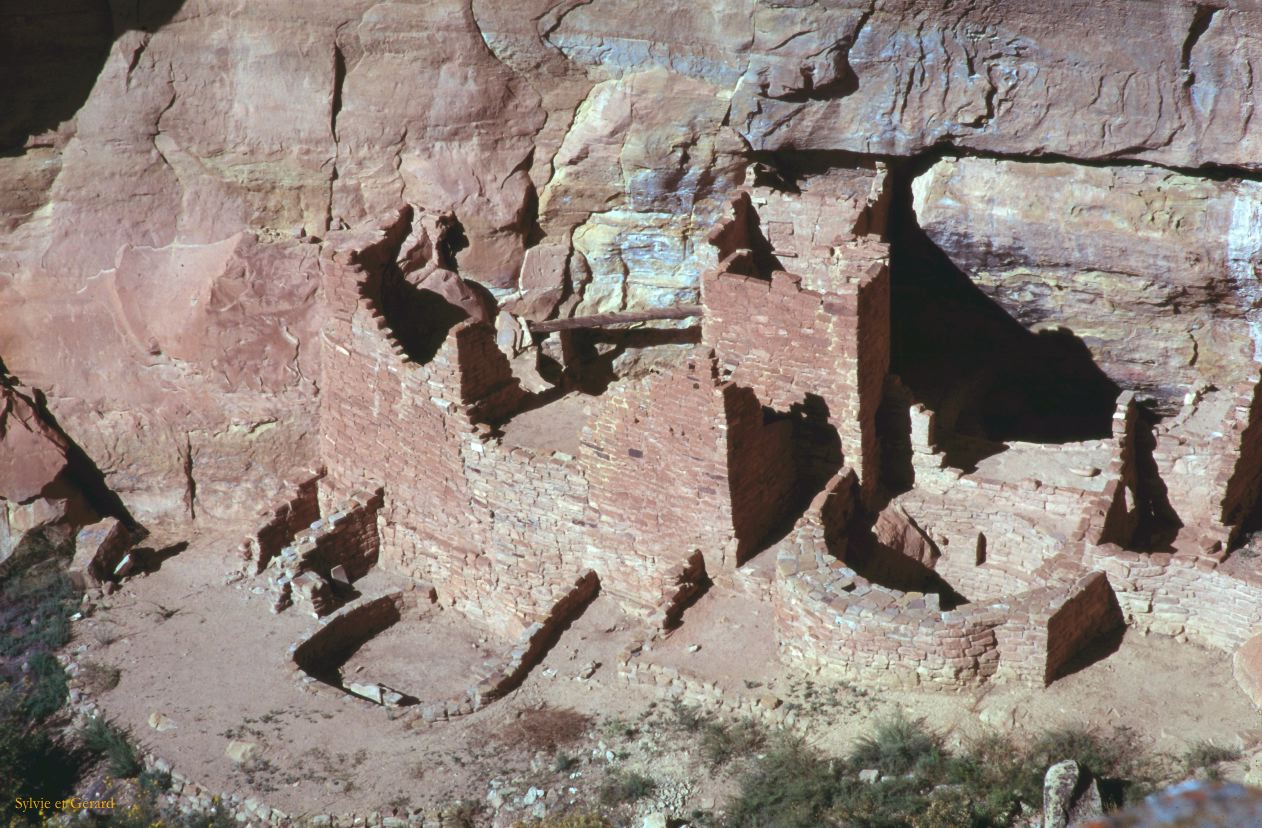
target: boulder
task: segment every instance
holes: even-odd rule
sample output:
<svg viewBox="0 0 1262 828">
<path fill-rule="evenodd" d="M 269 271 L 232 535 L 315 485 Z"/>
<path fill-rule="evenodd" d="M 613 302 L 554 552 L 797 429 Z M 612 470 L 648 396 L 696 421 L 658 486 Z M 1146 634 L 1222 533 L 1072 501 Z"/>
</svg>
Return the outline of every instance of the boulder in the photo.
<svg viewBox="0 0 1262 828">
<path fill-rule="evenodd" d="M 35 398 L 25 393 L 4 372 L 0 363 L 0 563 L 7 561 L 27 543 L 47 536 L 47 530 L 65 523 L 85 519 L 90 512 L 79 490 L 70 479 L 68 454 L 71 443 L 48 420 Z"/>
<path fill-rule="evenodd" d="M 1233 783 L 1213 783 L 1197 780 L 1188 780 L 1148 796 L 1141 802 L 1109 816 L 1086 820 L 1073 828 L 1172 828 L 1176 826 L 1196 826 L 1200 828 L 1233 828 L 1262 825 L 1262 791 Z"/>
<path fill-rule="evenodd" d="M 230 740 L 225 750 L 225 755 L 237 764 L 242 764 L 256 757 L 260 754 L 262 749 L 257 743 L 241 740 Z"/>
<path fill-rule="evenodd" d="M 1255 354 L 1262 353 L 1262 313 L 1256 309 L 1256 267 L 1262 265 L 1262 214 L 1257 212 L 1262 186 L 1254 181 L 1210 179 L 1153 168 L 947 157 L 913 181 L 916 220 L 931 239 L 988 296 L 1031 329 L 1057 335 L 1056 325 L 1081 336 L 1098 367 L 1119 386 L 1149 395 L 1164 414 L 1177 413 L 1187 392 L 1203 383 L 1226 389 L 1256 374 Z"/>
<path fill-rule="evenodd" d="M 135 570 L 139 560 L 132 552 L 135 545 L 148 534 L 141 526 L 130 529 L 116 518 L 108 517 L 79 530 L 75 538 L 75 553 L 69 569 L 69 575 L 73 581 L 83 588 L 125 577 Z"/>
<path fill-rule="evenodd" d="M 158 711 L 152 711 L 148 718 L 148 725 L 157 732 L 166 732 L 173 730 L 177 727 L 176 723 L 168 716 Z"/>
<path fill-rule="evenodd" d="M 507 302 L 505 308 L 518 316 L 534 321 L 547 320 L 569 291 L 568 261 L 570 254 L 569 245 L 545 243 L 526 250 L 518 283 L 519 298 Z"/>
<path fill-rule="evenodd" d="M 879 513 L 873 529 L 877 542 L 901 555 L 921 563 L 929 567 L 933 566 L 940 554 L 934 543 L 899 504 L 894 504 Z"/>
<path fill-rule="evenodd" d="M 67 467 L 67 440 L 46 422 L 32 399 L 4 381 L 0 373 L 0 499 L 19 504 L 35 500 Z"/>
<path fill-rule="evenodd" d="M 374 683 L 363 683 L 351 682 L 346 685 L 346 689 L 353 694 L 369 700 L 377 704 L 383 704 L 384 700 L 385 688 L 378 684 Z"/>
<path fill-rule="evenodd" d="M 495 317 L 492 306 L 485 294 L 480 292 L 453 271 L 439 267 L 428 271 L 415 283 L 418 289 L 435 293 L 450 304 L 462 310 L 470 317 L 481 322 L 492 324 Z"/>
<path fill-rule="evenodd" d="M 1103 815 L 1103 806 L 1097 784 L 1072 760 L 1066 760 L 1049 767 L 1044 781 L 1043 828 L 1067 828 L 1082 821 L 1095 818 Z"/>
<path fill-rule="evenodd" d="M 1262 709 L 1262 634 L 1249 639 L 1235 652 L 1233 659 L 1233 674 L 1238 684 L 1247 697 L 1258 707 Z"/>
</svg>

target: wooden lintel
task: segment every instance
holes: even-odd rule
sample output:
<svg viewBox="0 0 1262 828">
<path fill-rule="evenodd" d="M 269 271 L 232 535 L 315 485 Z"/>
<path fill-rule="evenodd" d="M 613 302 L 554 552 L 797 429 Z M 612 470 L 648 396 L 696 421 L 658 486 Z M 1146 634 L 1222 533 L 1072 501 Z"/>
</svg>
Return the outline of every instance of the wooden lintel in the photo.
<svg viewBox="0 0 1262 828">
<path fill-rule="evenodd" d="M 673 319 L 683 319 L 702 315 L 703 309 L 701 305 L 685 305 L 651 310 L 598 314 L 587 316 L 527 323 L 530 331 L 536 333 L 548 333 L 558 331 L 608 327 L 654 320 Z"/>
</svg>

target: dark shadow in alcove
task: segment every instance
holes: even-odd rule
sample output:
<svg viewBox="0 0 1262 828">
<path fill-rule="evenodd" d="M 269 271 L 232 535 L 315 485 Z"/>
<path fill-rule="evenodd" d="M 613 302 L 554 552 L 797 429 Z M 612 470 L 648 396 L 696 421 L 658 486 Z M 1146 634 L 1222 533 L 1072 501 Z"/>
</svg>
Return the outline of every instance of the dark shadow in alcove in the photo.
<svg viewBox="0 0 1262 828">
<path fill-rule="evenodd" d="M 914 486 L 915 478 L 911 432 L 910 409 L 912 402 L 909 391 L 894 377 L 887 381 L 881 404 L 877 411 L 876 426 L 880 447 L 882 506 L 889 498 L 910 490 Z"/>
<path fill-rule="evenodd" d="M 793 454 L 794 477 L 792 495 L 779 518 L 742 558 L 741 564 L 749 562 L 787 537 L 814 499 L 828 484 L 844 464 L 840 434 L 830 421 L 830 411 L 825 400 L 817 394 L 806 394 L 802 402 L 792 405 L 786 414 L 764 406 L 763 411 L 764 425 L 786 420 L 791 423 L 791 446 Z"/>
<path fill-rule="evenodd" d="M 1134 534 L 1125 545 L 1129 549 L 1145 552 L 1174 552 L 1173 544 L 1183 523 L 1170 501 L 1166 485 L 1162 478 L 1155 458 L 1156 438 L 1153 428 L 1155 416 L 1141 409 L 1133 446 L 1136 477 L 1135 492 L 1139 516 Z"/>
<path fill-rule="evenodd" d="M 56 129 L 58 125 L 74 116 L 83 106 L 105 64 L 114 41 L 125 32 L 134 30 L 152 32 L 169 23 L 185 2 L 180 0 L 0 0 L 0 70 L 5 78 L 5 92 L 0 100 L 0 155 L 20 155 L 29 138 Z"/>
<path fill-rule="evenodd" d="M 468 317 L 468 313 L 433 291 L 421 289 L 405 279 L 401 271 L 391 263 L 380 273 L 372 274 L 360 284 L 360 294 L 369 301 L 385 323 L 389 334 L 403 350 L 408 359 L 423 365 L 432 360 L 453 327 Z"/>
<path fill-rule="evenodd" d="M 1061 443 L 1108 437 L 1119 387 L 1098 368 L 1084 342 L 1065 328 L 1032 333 L 984 293 L 938 248 L 918 225 L 913 207 L 910 182 L 940 158 L 937 154 L 890 165 L 893 192 L 889 226 L 891 285 L 891 371 L 899 376 L 917 401 L 925 403 L 960 434 L 996 441 L 1016 440 L 1045 443 Z"/>
<path fill-rule="evenodd" d="M 967 599 L 959 593 L 933 569 L 917 560 L 879 541 L 869 526 L 851 533 L 845 552 L 844 562 L 859 575 L 876 584 L 903 592 L 917 592 L 937 595 L 942 610 L 951 610 L 968 603 Z"/>
<path fill-rule="evenodd" d="M 701 342 L 701 328 L 695 325 L 685 328 L 579 329 L 568 332 L 574 353 L 574 360 L 567 372 L 567 381 L 583 393 L 595 396 L 603 393 L 618 377 L 613 363 L 628 350 L 670 345 L 695 345 Z"/>
</svg>

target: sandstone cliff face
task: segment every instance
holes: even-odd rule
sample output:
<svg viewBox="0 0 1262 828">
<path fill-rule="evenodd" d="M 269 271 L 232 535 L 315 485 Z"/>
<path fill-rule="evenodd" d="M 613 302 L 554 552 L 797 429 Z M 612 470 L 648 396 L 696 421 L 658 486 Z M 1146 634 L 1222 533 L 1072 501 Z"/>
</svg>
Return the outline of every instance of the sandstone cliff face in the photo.
<svg viewBox="0 0 1262 828">
<path fill-rule="evenodd" d="M 894 2 L 828 4 L 805 2 L 768 4 L 754 20 L 759 69 L 745 74 L 733 104 L 733 121 L 756 149 L 810 148 L 907 155 L 941 143 L 1008 154 L 1058 154 L 1091 159 L 1126 157 L 1179 166 L 1218 164 L 1258 169 L 1262 137 L 1249 123 L 1259 99 L 1252 68 L 1262 56 L 1262 12 L 1255 2 L 1225 4 L 1227 9 L 1188 3 L 1075 2 L 1012 3 L 1001 0 L 967 4 L 898 0 Z"/>
<path fill-rule="evenodd" d="M 693 8 L 657 0 L 629 4 L 603 0 L 343 1 L 295 5 L 229 3 L 224 0 L 51 0 L 35 10 L 10 2 L 0 7 L 13 100 L 0 111 L 0 248 L 0 355 L 13 373 L 47 392 L 51 409 L 137 512 L 224 515 L 253 511 L 263 493 L 310 465 L 321 313 L 315 278 L 323 233 L 383 217 L 400 202 L 456 216 L 468 245 L 457 252 L 459 270 L 519 312 L 537 318 L 692 301 L 713 254 L 702 239 L 752 158 L 811 157 L 846 166 L 845 153 L 906 157 L 943 144 L 987 153 L 1259 170 L 1262 132 L 1250 126 L 1260 95 L 1252 68 L 1262 60 L 1262 9 L 1248 1 L 1216 9 L 1192 3 L 977 2 L 733 0 Z M 919 188 L 933 237 L 1020 319 L 1072 327 L 1116 380 L 1142 388 L 1168 408 L 1187 385 L 1251 371 L 1249 347 L 1257 196 L 1251 183 L 1149 169 L 964 161 L 943 162 Z M 974 220 L 985 213 L 1001 251 L 983 245 Z M 1065 213 L 1080 198 L 1109 219 Z M 1046 193 L 1037 207 L 1016 198 L 1028 186 Z M 1110 293 L 1114 315 L 1099 314 L 1099 291 Z"/>
<path fill-rule="evenodd" d="M 92 480 L 74 479 L 82 469 L 71 442 L 49 422 L 37 401 L 13 384 L 0 381 L 0 571 L 26 548 L 41 542 L 52 544 L 64 540 L 70 526 L 94 519 L 95 514 L 84 493 L 94 489 Z"/>
<path fill-rule="evenodd" d="M 912 184 L 917 221 L 935 243 L 990 297 L 1028 328 L 1065 326 L 1083 340 L 1104 372 L 1121 385 L 1147 393 L 1165 413 L 1177 412 L 1186 393 L 1199 383 L 1225 388 L 1251 375 L 1262 352 L 1262 288 L 1256 275 L 1262 267 L 1262 188 L 1254 181 L 1202 179 L 1152 167 L 1091 167 L 1067 163 L 1032 163 L 963 158 L 942 160 Z"/>
</svg>

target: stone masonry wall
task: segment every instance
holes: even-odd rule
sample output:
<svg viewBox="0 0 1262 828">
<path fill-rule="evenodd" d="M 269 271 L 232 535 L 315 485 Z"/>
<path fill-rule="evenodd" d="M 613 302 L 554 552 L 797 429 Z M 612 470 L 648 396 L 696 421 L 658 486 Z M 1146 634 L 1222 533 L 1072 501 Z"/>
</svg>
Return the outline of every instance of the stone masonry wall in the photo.
<svg viewBox="0 0 1262 828">
<path fill-rule="evenodd" d="M 581 459 L 591 486 L 591 504 L 598 517 L 598 547 L 658 556 L 673 564 L 701 549 L 710 572 L 733 568 L 758 544 L 783 514 L 792 495 L 793 479 L 790 422 L 764 422 L 761 404 L 751 391 L 718 380 L 714 357 L 706 348 L 695 348 L 677 370 L 616 390 L 584 432 Z"/>
<path fill-rule="evenodd" d="M 539 453 L 502 444 L 492 427 L 528 399 L 510 372 L 490 327 L 467 319 L 450 327 L 434 355 L 422 364 L 410 358 L 375 299 L 377 268 L 389 268 L 399 230 L 389 223 L 376 232 L 345 234 L 323 266 L 330 314 L 325 329 L 321 439 L 328 470 L 326 498 L 359 488 L 385 486 L 380 522 L 383 566 L 435 585 L 443 601 L 510 635 L 517 634 L 553 605 L 582 572 L 595 571 L 602 587 L 629 607 L 651 615 L 677 587 L 678 566 L 701 548 L 733 565 L 778 522 L 790 498 L 794 476 L 788 422 L 764 422 L 761 404 L 751 391 L 718 381 L 712 353 L 702 347 L 640 382 L 614 385 L 585 431 L 579 457 Z"/>
<path fill-rule="evenodd" d="M 1228 465 L 1223 476 L 1227 476 L 1220 514 L 1222 522 L 1233 529 L 1229 543 L 1234 541 L 1243 522 L 1247 520 L 1262 498 L 1262 381 L 1255 385 L 1243 384 L 1237 388 L 1237 403 L 1231 413 L 1229 428 L 1235 444 L 1227 454 Z"/>
<path fill-rule="evenodd" d="M 783 519 L 795 495 L 794 423 L 783 419 L 767 422 L 758 399 L 751 390 L 727 382 L 721 389 L 724 397 L 728 427 L 728 454 L 729 486 L 732 508 L 733 528 L 737 542 L 735 565 L 739 566 L 760 549 L 762 541 Z"/>
<path fill-rule="evenodd" d="M 1262 573 L 1249 563 L 1229 559 L 1224 562 L 1192 553 L 1139 553 L 1127 551 L 1111 544 L 1087 545 L 1083 558 L 1084 565 L 1106 572 L 1129 625 L 1141 629 L 1189 639 L 1226 650 L 1233 650 L 1262 630 Z"/>
<path fill-rule="evenodd" d="M 1046 582 L 1045 565 L 1085 540 L 1096 542 L 1102 537 L 1130 538 L 1136 520 L 1134 448 L 1137 419 L 1133 396 L 1128 391 L 1119 398 L 1114 415 L 1112 440 L 1057 446 L 1012 445 L 1010 451 L 1023 453 L 1028 473 L 1018 479 L 987 472 L 984 463 L 975 473 L 959 477 L 954 470 L 933 468 L 927 459 L 918 460 L 918 487 L 894 500 L 926 532 L 942 553 L 934 565 L 937 572 L 960 593 L 971 600 L 987 600 L 1022 592 Z M 1051 468 L 1066 451 L 1086 462 L 1098 463 L 1093 476 L 1057 475 Z"/>
<path fill-rule="evenodd" d="M 995 676 L 1041 685 L 1052 678 L 1081 646 L 1122 620 L 1104 575 L 1073 569 L 1074 578 L 1056 581 L 991 604 L 977 604 L 942 612 L 935 594 L 904 593 L 880 585 L 858 575 L 844 563 L 845 546 L 829 539 L 840 534 L 834 526 L 853 510 L 854 494 L 847 494 L 847 470 L 819 496 L 788 537 L 778 545 L 775 601 L 776 628 L 781 649 L 793 658 L 808 660 L 831 674 L 885 684 L 949 687 L 967 685 Z"/>
<path fill-rule="evenodd" d="M 1089 643 L 1097 637 L 1119 629 L 1124 625 L 1124 620 L 1117 600 L 1104 573 L 1094 572 L 1080 581 L 1081 589 L 1070 595 L 1051 615 L 1046 622 L 1047 640 L 1046 667 L 1044 680 L 1047 684 L 1063 674 Z"/>
<path fill-rule="evenodd" d="M 333 609 L 336 603 L 331 583 L 336 580 L 351 582 L 363 577 L 378 561 L 380 546 L 377 518 L 383 501 L 380 487 L 376 492 L 356 492 L 345 505 L 314 521 L 306 528 L 294 535 L 291 541 L 272 558 L 267 567 L 268 583 L 274 600 L 273 609 L 278 612 L 297 602 L 318 617 Z"/>
<path fill-rule="evenodd" d="M 484 542 L 480 549 L 451 556 L 435 551 L 439 561 L 451 561 L 439 578 L 451 594 L 461 596 L 464 611 L 514 636 L 529 623 L 528 614 L 546 611 L 560 597 L 563 586 L 571 584 L 586 567 L 584 561 L 594 520 L 588 505 L 588 484 L 576 459 L 563 455 L 542 455 L 522 448 L 508 447 L 498 442 L 470 439 L 463 443 L 462 456 L 471 499 L 466 511 L 471 522 L 478 521 Z M 605 588 L 627 601 L 634 601 L 635 587 L 614 580 Z"/>
<path fill-rule="evenodd" d="M 767 279 L 713 271 L 702 276 L 703 341 L 715 349 L 723 376 L 753 390 L 764 405 L 783 412 L 817 397 L 828 407 L 828 420 L 839 432 L 846 462 L 855 468 L 866 488 L 875 490 L 879 451 L 875 423 L 888 367 L 889 343 L 889 273 L 879 256 L 885 249 L 873 241 L 856 241 L 838 250 L 832 266 L 839 293 L 823 293 L 802 289 L 796 277 L 779 271 Z"/>
<path fill-rule="evenodd" d="M 723 550 L 733 538 L 732 506 L 727 494 L 729 488 L 726 410 L 712 360 L 702 348 L 695 348 L 677 369 L 609 390 L 601 408 L 583 430 L 581 460 L 586 469 L 592 506 L 597 516 L 602 546 L 681 560 L 696 550 Z M 716 570 L 720 562 L 707 560 L 707 569 Z"/>
<path fill-rule="evenodd" d="M 1191 394 L 1179 414 L 1157 427 L 1157 445 L 1153 453 L 1170 503 L 1184 525 L 1177 546 L 1191 552 L 1224 555 L 1238 540 L 1242 527 L 1262 495 L 1262 385 L 1252 381 L 1221 389 L 1198 389 Z"/>
<path fill-rule="evenodd" d="M 342 566 L 351 582 L 362 578 L 377 563 L 380 547 L 376 518 L 383 502 L 381 489 L 374 493 L 364 492 L 353 495 L 345 507 L 315 521 L 306 529 L 296 535 L 292 547 L 301 559 L 303 571 L 314 571 L 326 576 L 334 567 Z"/>
<path fill-rule="evenodd" d="M 297 534 L 320 518 L 319 485 L 322 473 L 298 485 L 294 498 L 274 509 L 269 518 L 256 532 L 245 540 L 243 546 L 247 557 L 252 562 L 254 574 L 261 573 L 275 556 L 285 547 L 291 544 Z M 269 514 L 264 510 L 263 517 Z"/>
</svg>

